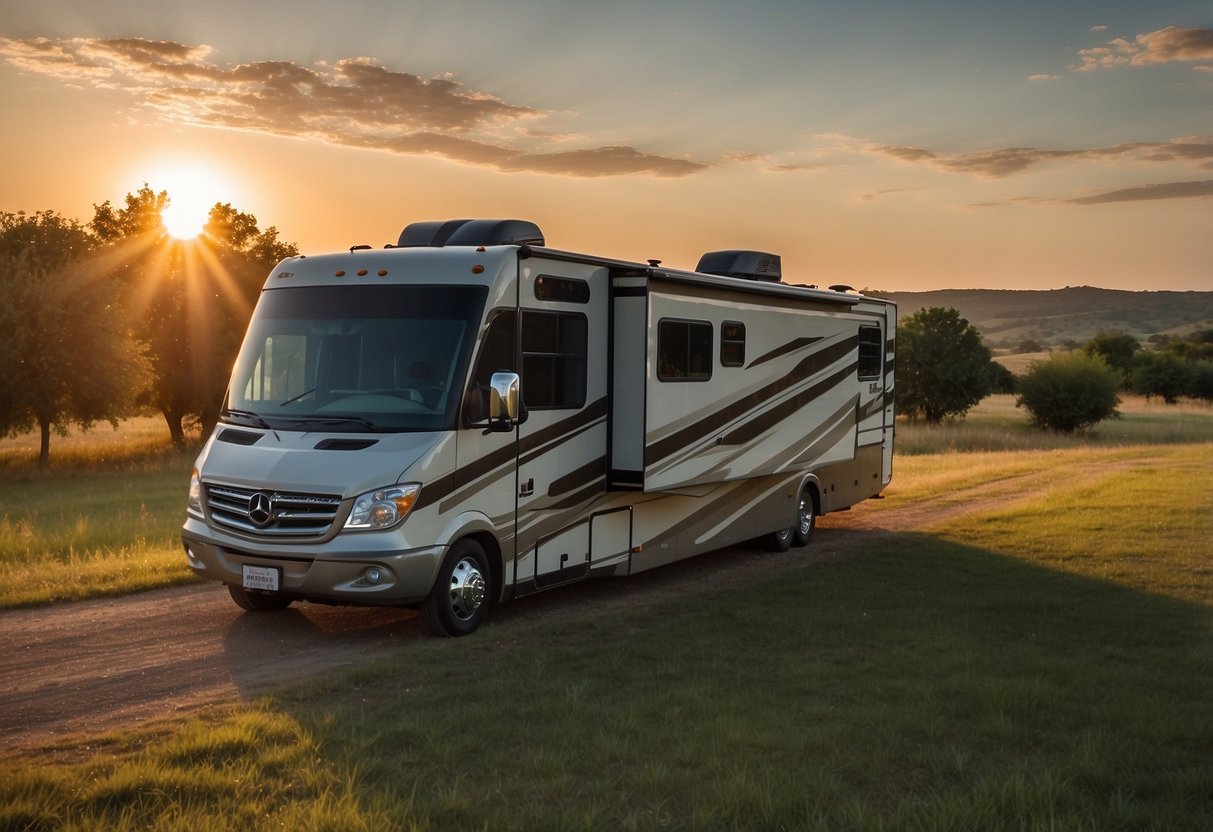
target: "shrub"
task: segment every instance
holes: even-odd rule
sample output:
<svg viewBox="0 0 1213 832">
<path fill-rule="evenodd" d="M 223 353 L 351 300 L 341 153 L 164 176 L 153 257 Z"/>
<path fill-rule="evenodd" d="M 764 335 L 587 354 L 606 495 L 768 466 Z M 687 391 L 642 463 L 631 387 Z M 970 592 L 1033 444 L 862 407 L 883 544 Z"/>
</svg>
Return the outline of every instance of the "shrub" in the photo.
<svg viewBox="0 0 1213 832">
<path fill-rule="evenodd" d="M 1102 358 L 1077 352 L 1053 353 L 1047 361 L 1033 362 L 1019 383 L 1019 394 L 1015 403 L 1027 410 L 1033 423 L 1039 427 L 1065 433 L 1071 433 L 1117 415 L 1116 406 L 1119 402 L 1117 392 L 1123 381 L 1121 374 L 1108 366 Z"/>
</svg>

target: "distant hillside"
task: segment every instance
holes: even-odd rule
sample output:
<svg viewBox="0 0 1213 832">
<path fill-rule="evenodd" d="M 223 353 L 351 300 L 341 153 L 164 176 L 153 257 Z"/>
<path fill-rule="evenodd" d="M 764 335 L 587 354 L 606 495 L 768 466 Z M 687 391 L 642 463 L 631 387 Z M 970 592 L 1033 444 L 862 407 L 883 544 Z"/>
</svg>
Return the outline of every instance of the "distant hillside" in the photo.
<svg viewBox="0 0 1213 832">
<path fill-rule="evenodd" d="M 923 308 L 935 306 L 953 307 L 980 330 L 987 344 L 996 349 L 1014 349 L 1026 341 L 1035 341 L 1044 346 L 1061 346 L 1069 342 L 1083 342 L 1101 331 L 1126 331 L 1145 343 L 1153 335 L 1183 335 L 1198 328 L 1213 328 L 1213 292 L 1136 291 L 1110 290 L 1084 286 L 1045 291 L 1029 290 L 941 290 L 925 292 L 882 292 L 878 290 L 864 290 L 869 294 L 897 301 L 899 317 L 906 317 Z"/>
</svg>

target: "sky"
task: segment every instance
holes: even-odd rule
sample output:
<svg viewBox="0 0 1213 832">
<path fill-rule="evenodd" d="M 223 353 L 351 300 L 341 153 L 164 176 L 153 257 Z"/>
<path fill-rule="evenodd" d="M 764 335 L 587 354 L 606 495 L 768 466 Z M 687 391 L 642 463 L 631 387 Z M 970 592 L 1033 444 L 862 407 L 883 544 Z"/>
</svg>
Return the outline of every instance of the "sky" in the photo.
<svg viewBox="0 0 1213 832">
<path fill-rule="evenodd" d="M 509 217 L 536 221 L 554 248 L 691 269 L 706 251 L 741 248 L 781 254 L 786 281 L 898 291 L 962 288 L 1048 289 L 1079 285 L 1146 290 L 1213 290 L 1213 2 L 949 2 L 638 0 L 487 0 L 335 2 L 0 0 L 0 162 L 0 212 L 51 210 L 86 223 L 105 199 L 117 204 L 146 183 L 181 208 L 227 201 L 309 253 L 394 242 L 408 222 L 459 217 Z"/>
</svg>

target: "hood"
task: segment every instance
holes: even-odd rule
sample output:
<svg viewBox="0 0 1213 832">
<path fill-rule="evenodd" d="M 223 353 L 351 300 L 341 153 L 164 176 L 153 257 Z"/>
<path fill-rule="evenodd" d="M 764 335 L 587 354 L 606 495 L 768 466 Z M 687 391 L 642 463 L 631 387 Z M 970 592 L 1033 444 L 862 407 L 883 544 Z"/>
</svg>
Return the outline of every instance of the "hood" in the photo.
<svg viewBox="0 0 1213 832">
<path fill-rule="evenodd" d="M 424 482 L 448 472 L 454 463 L 453 434 L 446 432 L 363 434 L 313 432 L 273 431 L 220 424 L 199 457 L 197 466 L 203 481 L 253 488 L 337 495 L 347 499 L 370 490 L 402 481 Z"/>
</svg>

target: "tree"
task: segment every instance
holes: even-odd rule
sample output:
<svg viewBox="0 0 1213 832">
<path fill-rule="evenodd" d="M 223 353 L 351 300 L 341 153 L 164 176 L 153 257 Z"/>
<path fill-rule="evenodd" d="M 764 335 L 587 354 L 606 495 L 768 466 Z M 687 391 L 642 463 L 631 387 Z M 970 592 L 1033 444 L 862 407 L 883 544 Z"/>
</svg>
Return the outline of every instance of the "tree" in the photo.
<svg viewBox="0 0 1213 832">
<path fill-rule="evenodd" d="M 100 273 L 88 256 L 93 241 L 82 226 L 46 210 L 32 215 L 0 213 L 0 331 L 5 335 L 0 341 L 0 436 L 23 432 L 37 426 L 40 431 L 39 469 L 48 467 L 51 430 L 65 436 L 72 423 L 86 430 L 99 420 L 115 423 L 130 407 L 150 376 L 144 346 L 134 338 L 122 312 L 116 284 Z"/>
<path fill-rule="evenodd" d="M 1016 388 L 1016 377 L 1005 365 L 997 361 L 990 361 L 990 393 L 1008 394 L 1014 393 Z"/>
<path fill-rule="evenodd" d="M 1135 363 L 1133 373 L 1133 390 L 1148 397 L 1161 396 L 1167 404 L 1175 404 L 1181 396 L 1187 395 L 1192 386 L 1194 362 L 1190 362 L 1172 352 L 1155 353 L 1143 352 Z"/>
<path fill-rule="evenodd" d="M 1083 344 L 1082 351 L 1088 355 L 1102 357 L 1107 365 L 1122 373 L 1122 386 L 1126 389 L 1130 388 L 1135 356 L 1141 348 L 1140 342 L 1128 332 L 1101 332 Z"/>
<path fill-rule="evenodd" d="M 1120 401 L 1117 393 L 1122 383 L 1122 377 L 1117 370 L 1110 368 L 1101 357 L 1078 352 L 1052 353 L 1047 361 L 1033 362 L 1019 382 L 1019 393 L 1016 404 L 1029 412 L 1032 422 L 1039 427 L 1065 433 L 1071 433 L 1117 415 L 1116 406 Z"/>
<path fill-rule="evenodd" d="M 126 196 L 124 206 L 116 209 L 108 201 L 96 206 L 91 227 L 129 289 L 129 306 L 139 322 L 139 333 L 149 344 L 155 377 L 148 400 L 162 412 L 176 447 L 185 445 L 185 421 L 196 418 L 207 433 L 217 420 L 228 375 L 267 270 L 278 260 L 297 253 L 295 245 L 279 241 L 276 228 L 259 231 L 255 216 L 234 209 L 230 204 L 215 204 L 202 237 L 189 243 L 171 239 L 164 230 L 160 215 L 171 202 L 167 192 L 156 193 L 146 184 L 137 192 Z"/>
<path fill-rule="evenodd" d="M 992 388 L 992 353 L 983 342 L 979 333 L 955 308 L 932 307 L 920 310 L 898 324 L 897 333 L 896 395 L 899 410 L 914 419 L 921 417 L 929 422 L 937 423 L 948 417 L 962 415 L 989 394 Z"/>
</svg>

